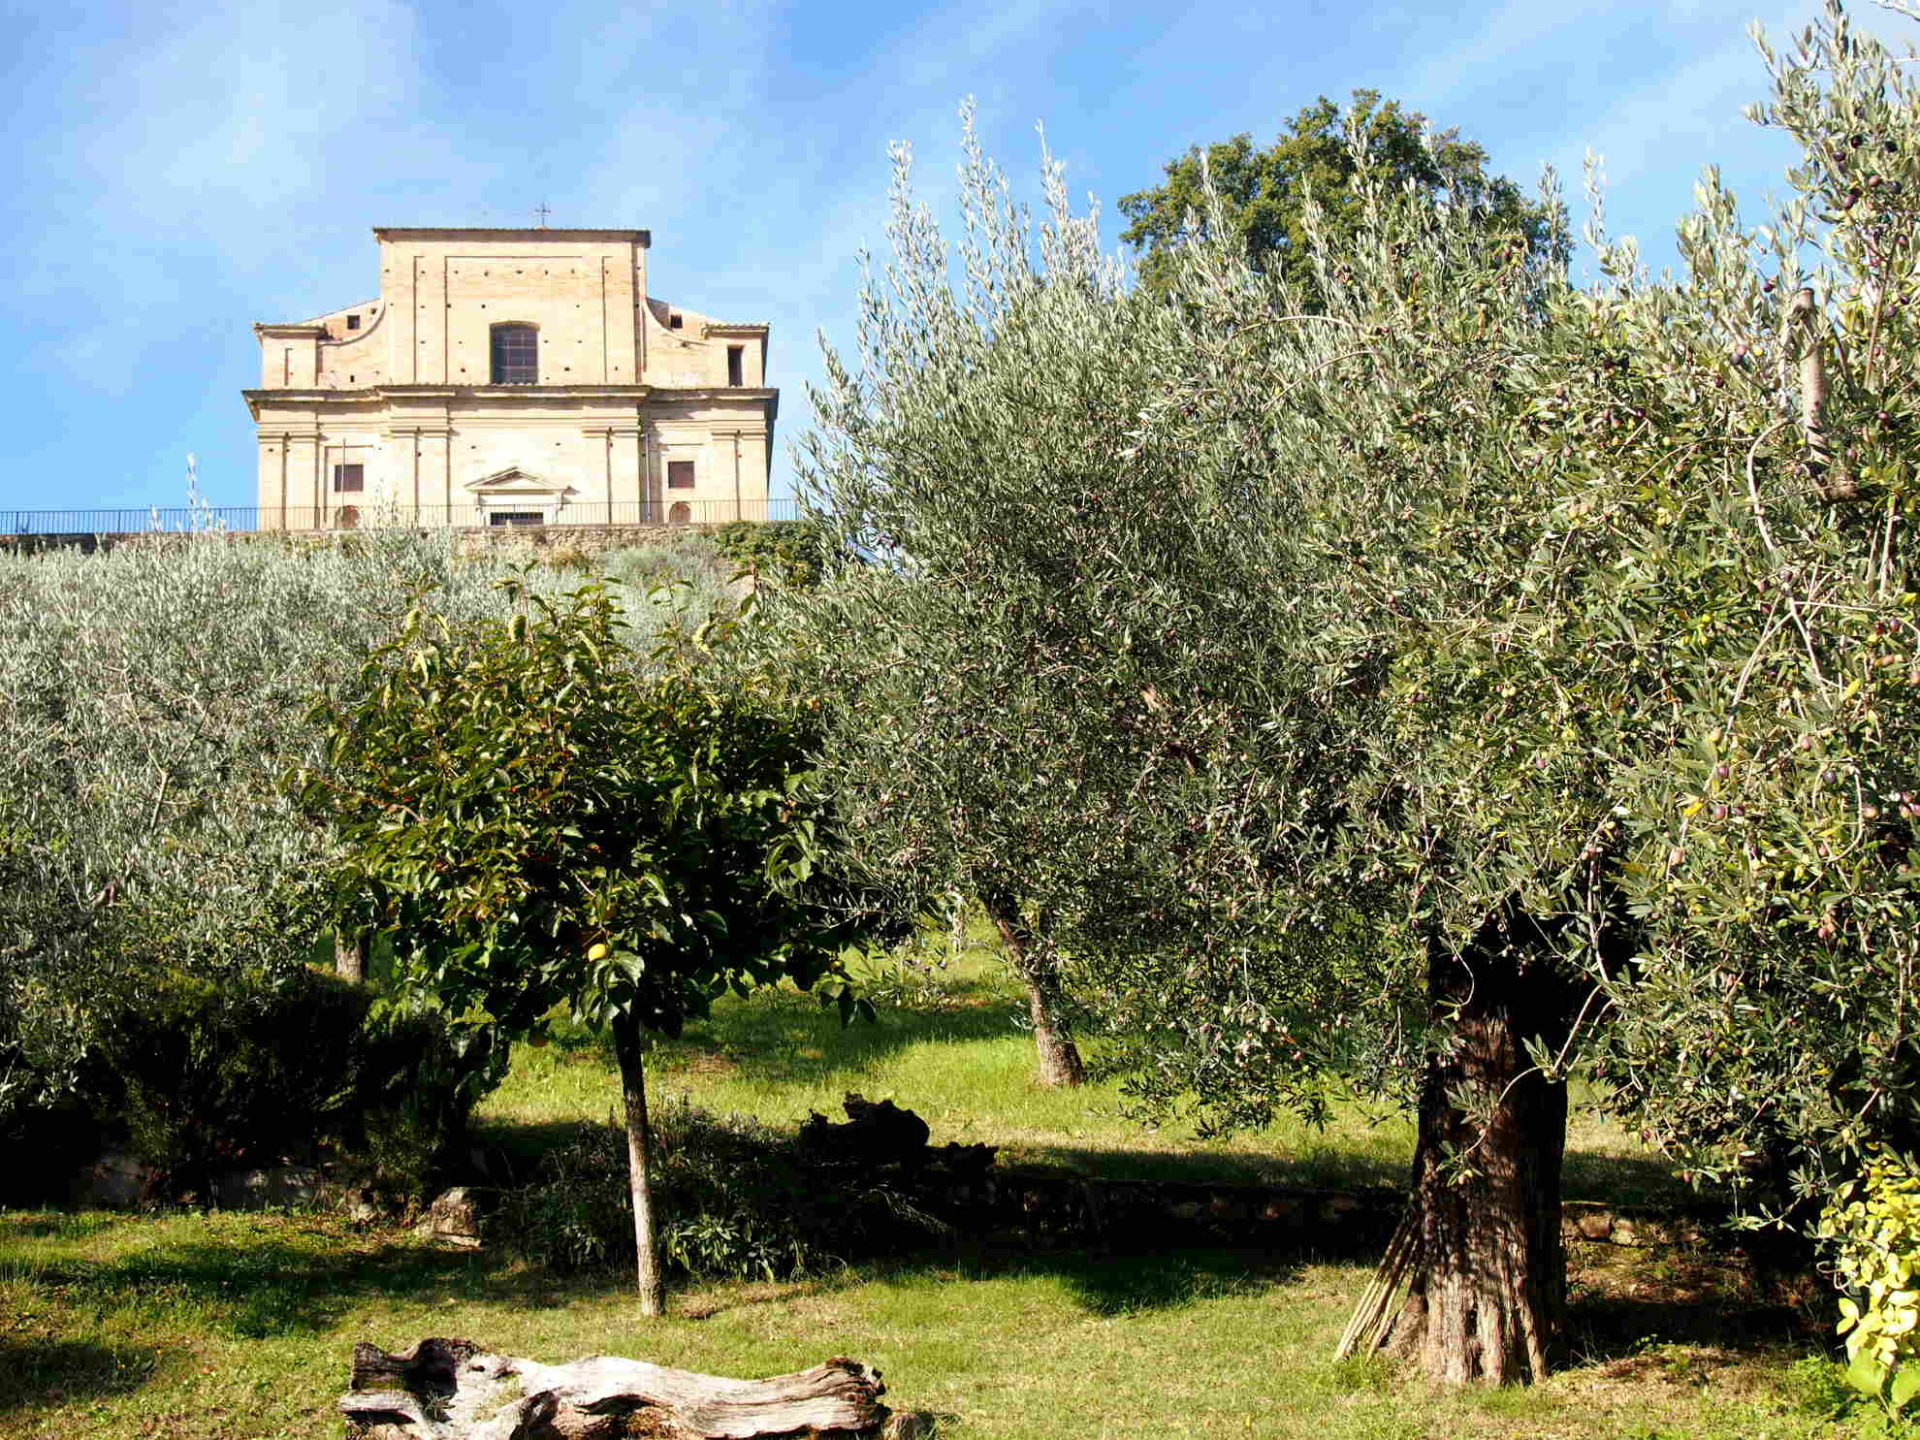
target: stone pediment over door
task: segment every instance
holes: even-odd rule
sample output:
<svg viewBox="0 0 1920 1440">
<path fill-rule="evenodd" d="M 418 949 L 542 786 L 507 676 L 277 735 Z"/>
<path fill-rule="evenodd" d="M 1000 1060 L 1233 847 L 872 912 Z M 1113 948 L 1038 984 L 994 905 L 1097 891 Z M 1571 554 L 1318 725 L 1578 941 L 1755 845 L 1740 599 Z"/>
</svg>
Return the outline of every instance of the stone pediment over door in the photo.
<svg viewBox="0 0 1920 1440">
<path fill-rule="evenodd" d="M 477 523 L 484 525 L 539 525 L 557 523 L 573 489 L 564 482 L 551 480 L 518 467 L 510 467 L 465 484 L 465 488 L 474 501 Z"/>
</svg>

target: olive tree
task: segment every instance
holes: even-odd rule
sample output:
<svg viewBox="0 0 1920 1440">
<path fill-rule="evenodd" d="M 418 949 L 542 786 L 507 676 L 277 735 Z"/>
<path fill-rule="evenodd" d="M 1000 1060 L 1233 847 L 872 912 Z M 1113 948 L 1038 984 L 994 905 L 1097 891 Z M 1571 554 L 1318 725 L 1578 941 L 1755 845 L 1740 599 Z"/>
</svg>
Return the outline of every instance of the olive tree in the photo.
<svg viewBox="0 0 1920 1440">
<path fill-rule="evenodd" d="M 227 986 L 272 986 L 308 959 L 322 916 L 326 846 L 278 787 L 284 769 L 310 757 L 319 738 L 304 719 L 315 685 L 351 685 L 365 652 L 397 614 L 384 598 L 432 576 L 462 611 L 494 603 L 486 567 L 462 565 L 444 543 L 371 537 L 349 546 L 303 547 L 209 535 L 124 544 L 107 552 L 0 553 L 0 624 L 9 639 L 0 656 L 0 1116 L 68 1093 L 114 1005 L 137 1002 L 170 974 Z"/>
<path fill-rule="evenodd" d="M 1232 1121 L 1313 1099 L 1329 1071 L 1402 1094 L 1420 1117 L 1409 1216 L 1349 1341 L 1385 1344 L 1443 1380 L 1536 1378 L 1549 1367 L 1565 1299 L 1558 1212 L 1570 1073 L 1583 1064 L 1680 1164 L 1744 1181 L 1795 1170 L 1803 1187 L 1864 1139 L 1911 1125 L 1914 783 L 1912 566 L 1906 555 L 1920 113 L 1903 70 L 1834 11 L 1774 66 L 1776 99 L 1758 113 L 1803 146 L 1782 210 L 1752 231 L 1710 171 L 1682 235 L 1683 275 L 1649 279 L 1628 244 L 1602 244 L 1603 284 L 1583 289 L 1523 230 L 1493 245 L 1474 206 L 1396 186 L 1352 136 L 1358 221 L 1344 238 L 1305 213 L 1314 303 L 1224 243 L 1181 246 L 1178 310 L 1133 295 L 1059 197 L 1037 239 L 981 172 L 957 284 L 931 221 L 901 194 L 893 265 L 869 287 L 859 360 L 829 371 L 814 482 L 849 542 L 917 586 L 988 596 L 946 646 L 1062 669 L 1050 725 L 1063 748 L 1099 757 L 1108 829 L 1061 852 L 1053 908 L 1083 993 L 1130 1032 L 1145 1084 Z"/>
<path fill-rule="evenodd" d="M 1031 512 L 1108 488 L 1109 456 L 1088 441 L 1152 379 L 1124 338 L 1117 267 L 1100 259 L 1091 228 L 1070 218 L 1046 240 L 1078 285 L 1060 304 L 1021 269 L 1019 221 L 968 122 L 963 192 L 981 249 L 967 255 L 967 273 L 993 317 L 989 332 L 945 286 L 946 255 L 929 218 L 912 206 L 909 151 L 896 151 L 894 299 L 873 290 L 859 377 L 828 355 L 834 388 L 816 396 L 822 423 L 802 443 L 800 467 L 844 557 L 833 583 L 796 600 L 816 673 L 808 682 L 831 700 L 821 761 L 847 823 L 848 863 L 910 908 L 948 894 L 977 897 L 1000 933 L 1012 967 L 1026 988 L 1043 1083 L 1077 1083 L 1083 1066 L 1069 1031 L 1072 916 L 1110 900 L 1117 912 L 1136 913 L 1139 890 L 1123 876 L 1141 839 L 1125 830 L 1125 795 L 1141 764 L 1164 762 L 1165 724 L 1150 711 L 1124 735 L 1109 728 L 1115 704 L 1137 705 L 1152 666 L 1127 663 L 1128 648 L 1154 639 L 1089 629 L 1074 589 L 1093 571 L 1102 594 L 1134 581 L 1104 555 L 1054 550 L 1059 515 L 1026 532 Z M 1073 306 L 1085 351 L 1058 343 L 1061 304 Z M 976 363 L 1022 394 L 979 398 Z M 1014 563 L 996 564 L 1000 545 L 1035 541 Z M 1122 507 L 1129 499 L 1115 488 L 1096 503 Z M 1100 523 L 1098 508 L 1078 517 L 1092 536 Z M 925 448 L 907 465 L 896 444 Z M 985 460 L 995 473 L 960 480 Z"/>
<path fill-rule="evenodd" d="M 1085 1078 L 1053 913 L 1065 857 L 1086 837 L 1101 834 L 1106 816 L 1082 809 L 1101 804 L 1102 788 L 1088 783 L 1086 756 L 1062 742 L 1053 722 L 1057 677 L 1030 666 L 1023 650 L 982 653 L 971 641 L 954 648 L 949 638 L 994 621 L 965 592 L 931 582 L 902 584 L 884 571 L 863 566 L 829 589 L 790 598 L 799 612 L 785 639 L 791 653 L 809 655 L 807 685 L 826 699 L 820 762 L 841 816 L 838 861 L 899 913 L 943 913 L 976 899 L 999 934 L 1009 965 L 1025 991 L 1040 1084 L 1071 1087 Z"/>
<path fill-rule="evenodd" d="M 356 697 L 321 705 L 327 761 L 301 776 L 300 792 L 342 844 L 336 883 L 394 942 L 398 985 L 435 1002 L 452 1020 L 509 1039 L 541 1037 L 559 1010 L 613 1039 L 624 1099 L 641 1311 L 657 1316 L 665 1305 L 651 1198 L 644 1051 L 649 1033 L 676 1035 L 720 994 L 790 980 L 805 989 L 837 969 L 840 949 L 857 935 L 850 908 L 819 894 L 814 867 L 824 810 L 807 761 L 813 726 L 810 704 L 725 661 L 741 619 L 716 619 L 691 634 L 668 632 L 649 656 L 627 645 L 619 605 L 603 584 L 545 597 L 509 581 L 516 613 L 458 624 L 420 599 L 393 640 L 374 654 Z"/>
</svg>

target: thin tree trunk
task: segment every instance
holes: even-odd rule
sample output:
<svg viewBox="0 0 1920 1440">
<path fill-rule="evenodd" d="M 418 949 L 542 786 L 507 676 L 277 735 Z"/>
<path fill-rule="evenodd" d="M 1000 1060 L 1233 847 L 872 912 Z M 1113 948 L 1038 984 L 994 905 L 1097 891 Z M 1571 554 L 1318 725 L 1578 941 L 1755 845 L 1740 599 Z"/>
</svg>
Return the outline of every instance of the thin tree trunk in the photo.
<svg viewBox="0 0 1920 1440">
<path fill-rule="evenodd" d="M 1489 932 L 1463 956 L 1434 956 L 1428 988 L 1436 1012 L 1453 1016 L 1451 1052 L 1429 1060 L 1420 1099 L 1418 1145 L 1413 1165 L 1407 1299 L 1384 1335 L 1384 1347 L 1439 1382 L 1505 1384 L 1543 1379 L 1549 1371 L 1565 1318 L 1565 1268 L 1561 1234 L 1562 1175 L 1567 1117 L 1566 1087 L 1545 1078 L 1526 1055 L 1525 1042 L 1536 1038 L 1556 1052 L 1569 1034 L 1575 988 L 1556 976 L 1543 939 L 1516 951 Z"/>
<path fill-rule="evenodd" d="M 637 1255 L 636 1279 L 641 1311 L 646 1316 L 662 1316 L 665 1308 L 665 1289 L 659 1261 L 650 1177 L 651 1138 L 645 1090 L 643 1029 L 636 1018 L 622 1014 L 614 1019 L 613 1032 L 623 1091 L 629 1164 L 630 1190 Z"/>
<path fill-rule="evenodd" d="M 1030 1018 L 1036 1043 L 1039 1081 L 1048 1087 L 1077 1086 L 1084 1082 L 1084 1064 L 1063 1015 L 1059 982 L 1046 941 L 1026 924 L 1018 902 L 1005 892 L 989 891 L 982 894 L 983 905 L 1002 936 L 1012 967 L 1027 990 Z"/>
<path fill-rule="evenodd" d="M 368 945 L 365 935 L 350 935 L 344 932 L 336 932 L 334 939 L 336 972 L 341 979 L 357 984 L 364 983 L 366 977 Z"/>
</svg>

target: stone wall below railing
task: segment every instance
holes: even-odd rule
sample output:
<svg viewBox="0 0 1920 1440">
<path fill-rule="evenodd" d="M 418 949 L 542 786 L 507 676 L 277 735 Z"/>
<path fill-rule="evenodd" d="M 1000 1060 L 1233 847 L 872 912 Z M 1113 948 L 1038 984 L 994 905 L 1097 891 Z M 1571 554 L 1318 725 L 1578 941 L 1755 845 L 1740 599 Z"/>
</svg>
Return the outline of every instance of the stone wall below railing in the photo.
<svg viewBox="0 0 1920 1440">
<path fill-rule="evenodd" d="M 550 526 L 466 527 L 416 533 L 452 535 L 463 552 L 500 551 L 540 556 L 566 552 L 588 557 L 619 549 L 675 544 L 691 535 L 706 535 L 721 527 L 710 525 L 554 525 Z M 197 542 L 266 543 L 299 548 L 326 545 L 353 538 L 389 532 L 371 530 L 295 531 L 289 530 L 210 530 L 202 531 L 158 531 L 118 534 L 93 533 L 0 535 L 0 552 L 29 554 L 68 549 L 90 552 L 121 547 L 170 549 Z"/>
<path fill-rule="evenodd" d="M 1406 1195 L 1388 1187 L 1335 1189 L 1240 1183 L 1082 1177 L 1045 1169 L 996 1166 L 980 1180 L 924 1196 L 925 1207 L 950 1225 L 955 1238 L 974 1243 L 1030 1250 L 1088 1249 L 1130 1253 L 1167 1248 L 1217 1247 L 1332 1256 L 1377 1256 L 1399 1222 Z M 1596 1244 L 1632 1247 L 1731 1244 L 1726 1206 L 1621 1207 L 1599 1202 L 1569 1201 L 1563 1209 L 1563 1237 L 1568 1245 Z M 308 1168 L 281 1167 L 221 1175 L 212 1197 L 224 1209 L 292 1208 L 343 1209 L 359 1220 L 372 1219 L 369 1194 L 361 1185 Z M 75 1202 L 121 1208 L 152 1201 L 154 1177 L 128 1156 L 109 1153 L 75 1177 Z M 481 1185 L 449 1191 L 432 1207 L 429 1233 L 467 1248 L 480 1243 L 493 1186 Z M 441 1211 L 465 1217 L 459 1226 L 445 1220 Z"/>
</svg>

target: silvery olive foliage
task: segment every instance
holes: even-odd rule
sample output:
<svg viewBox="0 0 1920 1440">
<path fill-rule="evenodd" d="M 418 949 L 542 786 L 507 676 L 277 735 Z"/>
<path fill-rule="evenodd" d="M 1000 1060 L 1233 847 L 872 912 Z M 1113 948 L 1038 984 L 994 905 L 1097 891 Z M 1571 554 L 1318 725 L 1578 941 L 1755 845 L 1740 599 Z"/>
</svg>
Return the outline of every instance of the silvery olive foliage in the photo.
<svg viewBox="0 0 1920 1440">
<path fill-rule="evenodd" d="M 388 536 L 306 548 L 201 536 L 186 544 L 127 545 L 100 553 L 0 554 L 0 821 L 0 1113 L 59 1094 L 89 1051 L 93 1018 L 101 1005 L 135 999 L 160 975 L 182 972 L 218 984 L 268 984 L 308 958 L 328 927 L 319 913 L 329 841 L 299 814 L 281 786 L 286 771 L 315 757 L 321 739 L 308 717 L 316 691 L 355 684 L 365 653 L 387 634 L 411 586 L 431 581 L 465 614 L 493 613 L 504 605 L 493 585 L 504 568 L 493 560 L 461 561 L 447 542 Z"/>
<path fill-rule="evenodd" d="M 1183 1072 L 1193 1053 L 1172 1026 L 1218 1027 L 1214 996 L 1197 993 L 1204 971 L 1181 958 L 1193 947 L 1271 951 L 1262 893 L 1273 784 L 1261 755 L 1272 739 L 1261 727 L 1281 655 L 1248 666 L 1244 648 L 1268 630 L 1272 593 L 1244 536 L 1244 508 L 1176 447 L 1146 446 L 1130 429 L 1190 343 L 1181 313 L 1128 293 L 1124 268 L 1100 253 L 1095 218 L 1072 213 L 1058 167 L 1047 166 L 1048 217 L 1035 233 L 967 129 L 962 181 L 966 236 L 951 255 L 930 215 L 913 201 L 908 151 L 896 151 L 892 263 L 868 279 L 858 357 L 848 365 L 832 354 L 801 470 L 844 552 L 861 557 L 815 598 L 844 699 L 827 757 L 862 849 L 900 884 L 969 889 L 969 876 L 1011 884 L 1049 918 L 1070 970 L 1095 968 L 1077 988 L 1137 1040 L 1178 1039 L 1167 1062 Z M 1214 1085 L 1209 1102 L 1239 1110 L 1245 1094 Z M 1306 982 L 1279 991 L 1311 1005 Z"/>
<path fill-rule="evenodd" d="M 1116 703 L 1138 698 L 1143 680 L 1113 671 L 1114 647 L 1082 622 L 1067 585 L 1076 561 L 1049 554 L 1053 520 L 1033 531 L 1034 551 L 1004 565 L 997 546 L 1020 543 L 1029 510 L 1057 505 L 1066 484 L 1106 487 L 1108 457 L 1086 441 L 1148 376 L 1124 338 L 1124 270 L 1101 255 L 1093 222 L 1068 213 L 1059 169 L 1047 170 L 1053 218 L 1039 236 L 1047 268 L 1072 282 L 1053 285 L 1028 263 L 1026 222 L 974 138 L 968 118 L 963 173 L 968 241 L 953 263 L 965 282 L 949 289 L 949 257 L 931 217 L 912 200 L 910 151 L 895 150 L 894 262 L 867 286 L 857 373 L 829 354 L 830 389 L 815 396 L 821 422 L 803 442 L 799 468 L 827 517 L 832 546 L 861 557 L 821 591 L 788 598 L 806 612 L 802 653 L 818 670 L 811 683 L 832 696 L 823 764 L 833 776 L 853 865 L 907 909 L 996 891 L 1016 901 L 1044 947 L 1086 906 L 1091 876 L 1124 866 L 1129 843 L 1116 802 L 1133 778 L 1138 746 L 1109 730 Z"/>
<path fill-rule="evenodd" d="M 965 238 L 951 253 L 901 181 L 890 264 L 869 276 L 858 355 L 831 363 L 805 465 L 815 501 L 862 563 L 837 578 L 909 657 L 934 657 L 979 752 L 1018 754 L 1028 787 L 1000 786 L 1050 843 L 1032 878 L 1056 916 L 1084 1000 L 1109 1014 L 1144 1091 L 1230 1123 L 1317 1098 L 1329 1072 L 1392 1091 L 1453 1044 L 1428 966 L 1500 935 L 1567 980 L 1569 1039 L 1530 1058 L 1552 1079 L 1586 1066 L 1610 1104 L 1691 1172 L 1823 1189 L 1823 1169 L 1876 1138 L 1913 1142 L 1920 604 L 1907 530 L 1914 523 L 1920 127 L 1911 68 L 1853 29 L 1837 5 L 1787 49 L 1762 48 L 1774 95 L 1753 114 L 1803 151 L 1774 212 L 1743 211 L 1709 168 L 1680 231 L 1681 270 L 1654 277 L 1594 223 L 1600 278 L 1578 282 L 1549 247 L 1491 234 L 1468 200 L 1396 191 L 1357 154 L 1353 238 L 1314 238 L 1314 305 L 1218 244 L 1181 246 L 1168 305 L 1134 293 L 1048 167 L 1049 216 L 1034 228 L 970 148 Z M 897 765 L 934 745 L 903 730 Z M 887 786 L 862 801 L 884 822 Z"/>
</svg>

